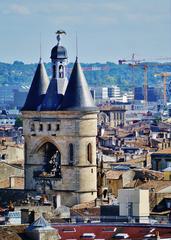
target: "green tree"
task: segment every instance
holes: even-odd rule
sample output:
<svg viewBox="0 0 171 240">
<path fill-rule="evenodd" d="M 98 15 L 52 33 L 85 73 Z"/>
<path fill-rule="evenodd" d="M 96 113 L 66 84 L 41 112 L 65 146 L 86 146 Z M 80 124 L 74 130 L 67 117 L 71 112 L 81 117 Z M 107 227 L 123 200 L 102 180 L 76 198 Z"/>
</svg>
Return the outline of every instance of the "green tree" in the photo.
<svg viewBox="0 0 171 240">
<path fill-rule="evenodd" d="M 23 125 L 23 121 L 21 116 L 18 116 L 16 119 L 15 123 L 15 127 L 22 127 Z"/>
</svg>

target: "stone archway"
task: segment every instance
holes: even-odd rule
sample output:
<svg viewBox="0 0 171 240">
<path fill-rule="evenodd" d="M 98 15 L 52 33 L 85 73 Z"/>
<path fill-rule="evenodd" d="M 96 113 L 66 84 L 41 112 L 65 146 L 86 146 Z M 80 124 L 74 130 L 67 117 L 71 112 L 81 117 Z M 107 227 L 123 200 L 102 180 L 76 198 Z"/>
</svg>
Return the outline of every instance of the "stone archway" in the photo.
<svg viewBox="0 0 171 240">
<path fill-rule="evenodd" d="M 100 112 L 97 117 L 98 125 L 102 126 L 105 125 L 103 126 L 109 125 L 109 117 L 106 113 L 102 112 Z"/>
<path fill-rule="evenodd" d="M 61 146 L 56 143 L 56 141 L 48 136 L 44 136 L 46 137 L 42 137 L 35 141 L 32 145 L 33 146 L 31 150 L 30 149 L 30 154 L 32 155 L 38 152 L 41 147 L 46 143 L 48 142 L 54 145 L 59 150 L 60 154 L 62 150 Z"/>
<path fill-rule="evenodd" d="M 45 142 L 37 149 L 37 153 L 42 160 L 41 162 L 43 163 L 42 166 L 42 171 L 39 172 L 38 177 L 50 177 L 61 178 L 61 154 L 57 147 L 52 143 L 50 142 Z"/>
</svg>

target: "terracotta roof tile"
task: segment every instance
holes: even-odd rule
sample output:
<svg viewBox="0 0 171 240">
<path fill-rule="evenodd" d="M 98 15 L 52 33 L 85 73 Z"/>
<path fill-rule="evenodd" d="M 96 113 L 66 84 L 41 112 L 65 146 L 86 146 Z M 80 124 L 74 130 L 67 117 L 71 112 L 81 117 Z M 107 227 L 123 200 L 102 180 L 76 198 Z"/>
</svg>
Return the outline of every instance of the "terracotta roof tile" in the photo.
<svg viewBox="0 0 171 240">
<path fill-rule="evenodd" d="M 76 209 L 86 208 L 90 208 L 95 207 L 95 201 L 90 201 L 92 202 L 87 202 L 80 204 L 75 205 L 71 208 L 75 210 Z"/>
<path fill-rule="evenodd" d="M 154 189 L 156 193 L 157 192 L 160 191 L 160 190 L 165 188 L 171 185 L 171 181 L 157 180 L 151 180 L 147 182 L 140 185 L 138 188 L 143 189 L 147 189 L 151 190 L 149 189 Z"/>
<path fill-rule="evenodd" d="M 120 178 L 122 175 L 123 173 L 124 175 L 125 171 L 120 171 L 108 170 L 110 171 L 106 172 L 106 177 L 107 179 L 111 179 L 115 180 Z"/>
</svg>

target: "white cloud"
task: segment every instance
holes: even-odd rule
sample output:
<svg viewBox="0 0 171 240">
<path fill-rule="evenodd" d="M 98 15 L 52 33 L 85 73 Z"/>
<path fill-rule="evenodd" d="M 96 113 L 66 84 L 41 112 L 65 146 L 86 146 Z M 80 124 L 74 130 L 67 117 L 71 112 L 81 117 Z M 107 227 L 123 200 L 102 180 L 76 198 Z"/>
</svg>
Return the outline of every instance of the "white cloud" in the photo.
<svg viewBox="0 0 171 240">
<path fill-rule="evenodd" d="M 10 6 L 9 4 L 8 11 L 7 9 L 6 13 L 10 13 L 20 15 L 29 15 L 30 14 L 30 10 L 28 9 L 29 8 L 25 6 L 20 4 L 11 4 Z"/>
</svg>

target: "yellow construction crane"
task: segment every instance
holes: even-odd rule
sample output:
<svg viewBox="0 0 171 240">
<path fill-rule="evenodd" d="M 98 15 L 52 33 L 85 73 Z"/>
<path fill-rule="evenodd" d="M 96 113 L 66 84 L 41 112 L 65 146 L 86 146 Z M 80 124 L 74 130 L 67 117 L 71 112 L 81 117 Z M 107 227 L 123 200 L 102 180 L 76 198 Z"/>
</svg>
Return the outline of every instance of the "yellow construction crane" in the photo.
<svg viewBox="0 0 171 240">
<path fill-rule="evenodd" d="M 148 101 L 148 79 L 147 74 L 148 66 L 144 63 L 142 63 L 146 60 L 144 59 L 137 59 L 136 60 L 135 55 L 133 52 L 131 59 L 120 59 L 118 62 L 120 65 L 124 63 L 129 63 L 129 66 L 133 67 L 132 68 L 132 79 L 133 87 L 135 83 L 134 82 L 134 67 L 137 67 L 138 66 L 143 68 L 144 74 L 144 108 L 147 109 Z"/>
<path fill-rule="evenodd" d="M 163 83 L 163 100 L 165 106 L 167 102 L 166 84 L 167 82 L 167 77 L 171 76 L 171 72 L 160 72 L 162 73 L 158 73 L 154 74 L 155 77 L 159 76 L 162 77 Z"/>
<path fill-rule="evenodd" d="M 132 55 L 131 59 L 121 59 L 117 62 L 120 64 L 128 63 L 132 68 L 132 81 L 134 84 L 134 67 L 138 66 L 143 68 L 144 74 L 144 108 L 147 109 L 148 105 L 148 67 L 153 66 L 165 65 L 164 64 L 166 63 L 153 63 L 148 66 L 147 63 L 150 59 L 154 61 L 154 60 L 161 61 L 166 60 L 170 60 L 171 58 L 169 57 L 152 58 L 138 59 L 135 58 L 135 54 L 132 54 Z M 166 78 L 171 75 L 167 75 L 167 74 L 171 74 L 171 73 L 167 73 L 166 72 L 166 77 L 165 74 L 165 73 L 161 73 L 160 74 L 155 76 L 162 76 L 164 84 L 164 103 L 166 103 Z M 164 77 L 163 75 L 159 75 L 161 74 L 163 74 L 164 74 Z M 168 64 L 170 65 L 169 62 Z"/>
</svg>

